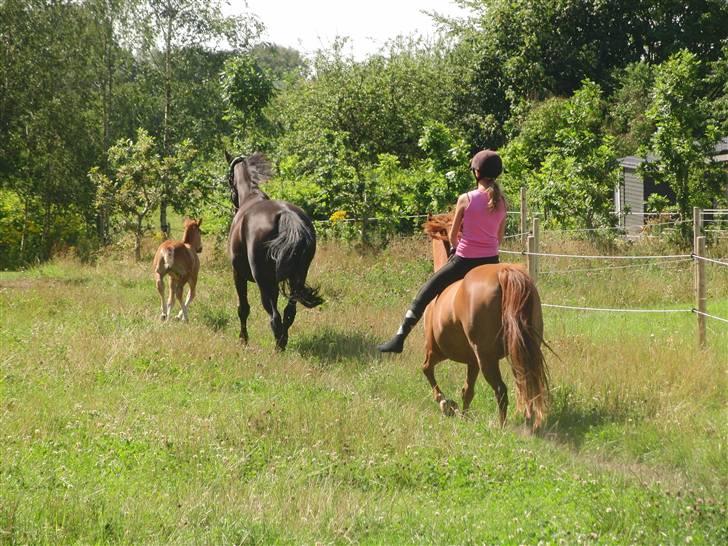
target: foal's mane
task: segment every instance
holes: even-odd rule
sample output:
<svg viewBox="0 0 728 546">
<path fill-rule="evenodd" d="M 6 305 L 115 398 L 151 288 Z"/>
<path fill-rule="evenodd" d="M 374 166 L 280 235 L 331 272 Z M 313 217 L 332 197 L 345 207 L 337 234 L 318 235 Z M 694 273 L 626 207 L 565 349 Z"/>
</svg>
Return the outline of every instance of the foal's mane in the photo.
<svg viewBox="0 0 728 546">
<path fill-rule="evenodd" d="M 454 213 L 450 212 L 448 213 L 440 214 L 432 216 L 422 225 L 424 232 L 432 239 L 447 241 L 448 239 L 448 233 L 454 217 Z"/>
</svg>

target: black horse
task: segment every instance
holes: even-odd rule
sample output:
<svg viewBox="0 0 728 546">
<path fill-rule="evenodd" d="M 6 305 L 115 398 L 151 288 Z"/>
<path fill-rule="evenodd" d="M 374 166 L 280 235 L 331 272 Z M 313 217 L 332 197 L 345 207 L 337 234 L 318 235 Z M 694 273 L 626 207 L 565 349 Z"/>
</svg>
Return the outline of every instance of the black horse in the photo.
<svg viewBox="0 0 728 546">
<path fill-rule="evenodd" d="M 240 339 L 246 345 L 248 338 L 246 322 L 250 311 L 247 293 L 247 282 L 258 283 L 263 306 L 270 316 L 270 322 L 278 350 L 284 350 L 288 340 L 288 331 L 296 316 L 296 304 L 300 303 L 309 309 L 324 303 L 316 288 L 306 285 L 307 272 L 316 250 L 316 237 L 313 223 L 303 210 L 290 203 L 271 199 L 258 187 L 271 177 L 271 165 L 262 154 L 256 153 L 246 158 L 242 156 L 234 158 L 224 152 L 229 165 L 229 182 L 232 200 L 237 210 L 232 222 L 229 238 L 229 251 L 233 267 L 235 284 L 239 299 Z M 282 319 L 277 308 L 279 291 L 289 298 Z"/>
</svg>

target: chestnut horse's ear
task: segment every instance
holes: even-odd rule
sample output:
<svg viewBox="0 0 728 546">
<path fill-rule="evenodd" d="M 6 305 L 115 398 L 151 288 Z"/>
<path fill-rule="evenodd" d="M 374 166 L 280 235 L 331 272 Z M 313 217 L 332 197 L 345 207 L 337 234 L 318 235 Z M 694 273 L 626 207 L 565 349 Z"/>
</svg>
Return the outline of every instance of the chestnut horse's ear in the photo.
<svg viewBox="0 0 728 546">
<path fill-rule="evenodd" d="M 200 218 L 197 220 L 197 224 L 198 228 L 201 226 L 202 222 L 202 218 Z"/>
<path fill-rule="evenodd" d="M 228 165 L 233 161 L 233 158 L 225 148 L 224 152 L 226 160 Z"/>
</svg>

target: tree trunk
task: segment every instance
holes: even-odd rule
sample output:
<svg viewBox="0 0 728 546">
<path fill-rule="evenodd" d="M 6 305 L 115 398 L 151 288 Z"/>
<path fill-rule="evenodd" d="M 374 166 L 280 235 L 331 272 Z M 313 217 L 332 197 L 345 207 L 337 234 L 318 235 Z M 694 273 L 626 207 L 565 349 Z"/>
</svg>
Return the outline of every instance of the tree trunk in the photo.
<svg viewBox="0 0 728 546">
<path fill-rule="evenodd" d="M 164 92 L 165 96 L 164 103 L 162 155 L 165 157 L 169 155 L 169 120 L 171 104 L 171 52 L 172 30 L 172 18 L 170 17 L 167 22 L 167 26 L 165 38 L 165 59 Z M 162 198 L 160 202 L 160 230 L 165 238 L 170 237 L 170 227 L 168 223 L 167 214 L 168 198 L 167 200 L 169 182 L 165 174 L 162 183 Z"/>
<path fill-rule="evenodd" d="M 21 236 L 19 257 L 19 261 L 22 263 L 24 262 L 25 248 L 26 244 L 28 221 L 28 215 L 29 211 L 28 202 L 29 199 L 26 195 L 24 198 L 24 210 L 22 231 Z"/>
<path fill-rule="evenodd" d="M 141 245 L 143 234 L 143 216 L 137 216 L 137 220 L 135 228 L 135 249 L 134 247 L 135 255 L 135 259 L 137 262 L 141 261 Z"/>
</svg>

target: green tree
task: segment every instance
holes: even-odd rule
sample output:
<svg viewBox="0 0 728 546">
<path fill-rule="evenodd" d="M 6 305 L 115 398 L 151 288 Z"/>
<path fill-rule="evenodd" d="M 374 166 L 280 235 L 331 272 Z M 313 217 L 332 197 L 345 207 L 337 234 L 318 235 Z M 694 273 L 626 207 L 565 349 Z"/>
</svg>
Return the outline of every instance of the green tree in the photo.
<svg viewBox="0 0 728 546">
<path fill-rule="evenodd" d="M 524 123 L 525 130 L 505 148 L 504 154 L 508 172 L 504 177 L 504 188 L 513 195 L 519 186 L 526 185 L 537 209 L 541 210 L 550 224 L 570 228 L 594 228 L 614 225 L 612 195 L 618 179 L 618 167 L 613 137 L 604 133 L 605 106 L 601 88 L 587 79 L 570 100 L 549 100 L 544 107 L 533 109 L 534 120 L 528 119 Z M 545 140 L 541 131 L 547 127 L 550 140 Z"/>
<path fill-rule="evenodd" d="M 177 181 L 174 192 L 167 192 L 166 196 L 180 208 L 182 199 L 190 200 L 189 188 L 185 183 L 184 177 L 190 170 L 190 161 L 194 154 L 194 150 L 189 142 L 185 141 L 178 146 L 172 155 L 160 156 L 154 138 L 143 129 L 139 129 L 135 140 L 121 139 L 110 148 L 108 154 L 108 162 L 112 173 L 109 177 L 98 167 L 91 168 L 89 176 L 97 188 L 96 206 L 109 221 L 124 231 L 132 231 L 135 241 L 134 250 L 136 259 L 141 260 L 141 243 L 144 235 L 150 228 L 147 223 L 149 216 L 157 209 L 165 193 L 162 182 L 164 179 Z M 187 201 L 189 207 L 195 203 Z M 192 183 L 192 188 L 198 187 Z"/>
<path fill-rule="evenodd" d="M 651 105 L 647 111 L 647 118 L 655 125 L 656 129 L 647 146 L 643 147 L 641 155 L 654 154 L 656 160 L 643 163 L 640 169 L 642 175 L 651 177 L 658 182 L 666 184 L 675 192 L 676 205 L 683 218 L 690 218 L 692 207 L 710 205 L 725 187 L 726 173 L 713 159 L 715 145 L 720 138 L 719 128 L 712 119 L 710 102 L 703 98 L 703 81 L 700 77 L 701 62 L 695 54 L 683 49 L 655 68 L 656 73 Z M 684 237 L 689 238 L 689 226 L 686 222 L 682 225 Z"/>
<path fill-rule="evenodd" d="M 138 18 L 144 30 L 146 48 L 161 77 L 161 88 L 163 100 L 161 147 L 164 154 L 169 154 L 175 138 L 175 132 L 172 124 L 174 103 L 173 96 L 175 67 L 180 52 L 187 48 L 199 46 L 209 43 L 222 42 L 226 43 L 235 50 L 247 49 L 259 35 L 263 26 L 255 17 L 225 16 L 222 11 L 221 0 L 146 0 Z M 168 233 L 167 210 L 169 198 L 167 194 L 171 192 L 170 181 L 164 179 L 160 210 L 160 227 L 163 233 Z M 161 52 L 156 48 L 161 44 Z"/>
</svg>

